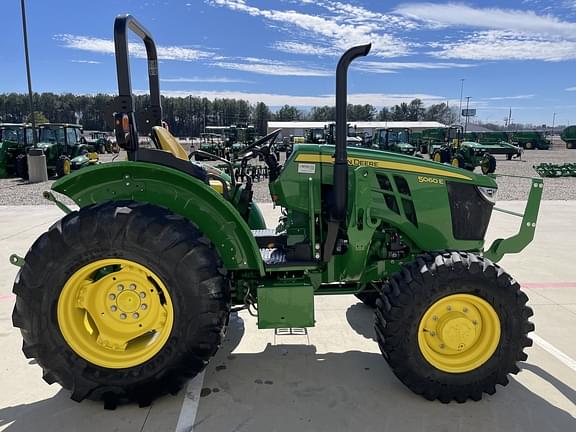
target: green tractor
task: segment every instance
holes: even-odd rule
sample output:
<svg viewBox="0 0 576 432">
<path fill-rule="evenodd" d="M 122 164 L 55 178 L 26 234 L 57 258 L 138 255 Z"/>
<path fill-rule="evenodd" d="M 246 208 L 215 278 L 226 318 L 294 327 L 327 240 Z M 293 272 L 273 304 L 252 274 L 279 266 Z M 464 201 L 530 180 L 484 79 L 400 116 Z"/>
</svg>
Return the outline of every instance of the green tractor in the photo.
<svg viewBox="0 0 576 432">
<path fill-rule="evenodd" d="M 496 158 L 488 152 L 484 146 L 476 142 L 466 141 L 463 138 L 463 128 L 459 125 L 453 125 L 446 129 L 446 144 L 435 150 L 431 153 L 431 157 L 435 162 L 448 163 L 455 167 L 461 168 L 472 171 L 478 166 L 480 166 L 483 174 L 491 174 L 495 172 L 496 166 Z"/>
<path fill-rule="evenodd" d="M 562 131 L 561 135 L 561 139 L 565 142 L 567 150 L 568 149 L 576 149 L 576 126 L 568 126 Z"/>
<path fill-rule="evenodd" d="M 98 131 L 92 131 L 88 132 L 84 132 L 84 136 L 87 144 L 92 145 L 96 152 L 101 154 L 108 153 L 118 153 L 120 150 L 118 146 L 112 141 L 106 132 Z"/>
<path fill-rule="evenodd" d="M 0 123 L 0 178 L 13 176 L 22 177 L 26 175 L 27 170 L 26 153 L 27 149 L 33 145 L 33 129 L 31 125 L 23 124 Z"/>
<path fill-rule="evenodd" d="M 43 150 L 46 157 L 47 168 L 49 173 L 55 173 L 59 178 L 69 174 L 72 170 L 76 170 L 98 163 L 98 155 L 94 146 L 87 143 L 85 138 L 82 135 L 82 126 L 77 124 L 57 123 L 46 123 L 38 125 L 38 130 L 39 138 L 36 147 Z"/>
<path fill-rule="evenodd" d="M 540 131 L 517 131 L 510 134 L 510 138 L 509 141 L 514 145 L 522 148 L 528 150 L 532 150 L 536 149 L 541 150 L 548 150 L 551 145 L 551 141 L 547 137 L 545 133 Z"/>
<path fill-rule="evenodd" d="M 189 155 L 163 126 L 156 47 L 150 33 L 130 15 L 117 17 L 114 28 L 119 95 L 115 104 L 115 131 L 118 144 L 127 151 L 128 160 L 89 167 L 58 180 L 52 186 L 53 191 L 70 197 L 80 208 L 76 211 L 69 210 L 50 192 L 45 193 L 69 213 L 31 246 L 24 259 L 13 254 L 11 261 L 21 267 L 13 288 L 16 298 L 12 324 L 22 329 L 23 353 L 43 367 L 43 379 L 72 391 L 72 400 L 103 400 L 108 408 L 134 400 L 145 406 L 161 394 L 178 392 L 184 382 L 204 369 L 221 344 L 231 311 L 246 309 L 257 316 L 257 326 L 262 329 L 311 327 L 315 324 L 314 297 L 321 295 L 356 295 L 375 310 L 375 335 L 385 360 L 404 385 L 429 400 L 456 401 L 476 400 L 508 383 L 508 375 L 519 372 L 517 362 L 527 360 L 523 349 L 531 345 L 532 312 L 518 282 L 496 263 L 506 254 L 521 252 L 534 238 L 542 191 L 542 179 L 533 179 L 519 232 L 511 238 L 499 239 L 487 248 L 484 237 L 494 209 L 495 178 L 405 155 L 346 146 L 347 70 L 354 58 L 367 55 L 372 45 L 355 46 L 344 53 L 336 70 L 336 145 L 297 144 L 283 167 L 270 149 L 276 136 L 263 138 L 243 149 L 239 156 L 243 161 L 262 156 L 269 169 L 269 189 L 273 202 L 284 210 L 277 226 L 267 229 L 252 196 L 251 183 L 239 184 L 227 173 L 188 160 Z M 139 125 L 141 133 L 150 133 L 157 149 L 140 148 L 129 71 L 128 28 L 143 39 L 147 51 L 150 94 L 149 121 Z"/>
<path fill-rule="evenodd" d="M 511 160 L 522 156 L 522 147 L 513 145 L 508 142 L 509 138 L 506 132 L 492 131 L 494 132 L 466 132 L 465 137 L 466 141 L 475 142 L 483 146 L 485 152 L 494 155 L 505 155 L 507 160 Z"/>
<path fill-rule="evenodd" d="M 410 130 L 406 128 L 387 128 L 383 129 L 375 129 L 372 139 L 372 148 L 381 150 L 394 152 L 412 156 L 416 153 L 416 147 L 410 143 Z"/>
</svg>

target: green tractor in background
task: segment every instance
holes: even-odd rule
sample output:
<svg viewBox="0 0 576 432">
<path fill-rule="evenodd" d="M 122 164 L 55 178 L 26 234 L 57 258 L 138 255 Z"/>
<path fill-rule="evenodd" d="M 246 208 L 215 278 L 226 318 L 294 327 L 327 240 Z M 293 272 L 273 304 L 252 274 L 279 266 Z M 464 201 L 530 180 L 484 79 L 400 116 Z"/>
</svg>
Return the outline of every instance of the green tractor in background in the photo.
<svg viewBox="0 0 576 432">
<path fill-rule="evenodd" d="M 568 149 L 576 149 L 576 126 L 568 126 L 562 131 L 561 135 L 561 139 L 565 142 L 567 150 Z"/>
<path fill-rule="evenodd" d="M 478 143 L 464 140 L 463 126 L 457 125 L 453 125 L 446 129 L 445 139 L 446 143 L 442 146 L 434 150 L 431 154 L 431 159 L 440 163 L 448 163 L 455 167 L 461 168 L 472 171 L 479 165 L 484 174 L 491 174 L 495 172 L 496 168 L 496 158 L 486 150 L 486 147 Z M 430 151 L 434 147 L 429 147 Z"/>
<path fill-rule="evenodd" d="M 547 150 L 551 147 L 551 142 L 544 132 L 540 131 L 517 131 L 511 133 L 509 141 L 514 145 L 522 148 L 528 150 L 532 150 L 536 149 L 541 150 Z"/>
<path fill-rule="evenodd" d="M 416 154 L 416 147 L 410 144 L 410 130 L 406 128 L 386 128 L 384 129 L 376 129 L 373 134 L 372 139 L 372 148 L 379 150 L 389 151 L 412 156 Z"/>
<path fill-rule="evenodd" d="M 483 146 L 485 152 L 494 155 L 505 155 L 508 161 L 514 158 L 521 157 L 523 151 L 521 147 L 512 145 L 508 142 L 509 138 L 507 132 L 492 131 L 490 132 L 466 132 L 465 137 L 466 141 L 475 142 Z"/>
<path fill-rule="evenodd" d="M 35 148 L 42 149 L 46 157 L 46 163 L 49 174 L 53 173 L 60 177 L 70 174 L 71 171 L 86 167 L 98 163 L 98 155 L 93 145 L 87 143 L 85 138 L 82 135 L 82 126 L 77 124 L 57 123 L 45 123 L 38 125 L 38 142 Z"/>
<path fill-rule="evenodd" d="M 87 144 L 91 145 L 97 153 L 101 154 L 108 153 L 118 153 L 120 150 L 118 146 L 110 139 L 108 133 L 100 131 L 86 131 L 82 134 Z"/>
<path fill-rule="evenodd" d="M 21 177 L 25 176 L 27 172 L 26 157 L 27 149 L 33 145 L 33 130 L 32 125 L 24 124 L 0 123 L 0 178 L 10 177 L 14 176 Z"/>
<path fill-rule="evenodd" d="M 527 360 L 523 349 L 531 345 L 532 312 L 518 282 L 495 263 L 506 254 L 520 252 L 534 237 L 542 191 L 542 179 L 533 179 L 519 232 L 509 239 L 499 239 L 487 247 L 484 238 L 494 206 L 496 179 L 451 166 L 393 153 L 346 147 L 347 70 L 354 58 L 367 55 L 371 45 L 354 46 L 341 57 L 336 72 L 336 145 L 297 144 L 282 167 L 271 148 L 279 130 L 243 149 L 238 156 L 243 162 L 261 156 L 269 168 L 269 190 L 275 205 L 283 209 L 278 225 L 268 230 L 253 199 L 252 183 L 236 183 L 228 160 L 226 172 L 192 161 L 176 139 L 163 127 L 156 48 L 150 33 L 130 15 L 117 17 L 114 28 L 119 94 L 113 111 L 117 143 L 127 151 L 128 160 L 88 167 L 56 181 L 52 191 L 69 196 L 80 208 L 68 214 L 32 245 L 25 257 L 11 256 L 12 262 L 21 266 L 13 288 L 16 298 L 12 323 L 22 329 L 24 355 L 37 359 L 47 383 L 57 382 L 72 392 L 72 400 L 103 400 L 108 408 L 133 400 L 145 406 L 160 395 L 177 392 L 185 381 L 203 370 L 222 342 L 231 310 L 247 309 L 256 316 L 259 329 L 309 327 L 315 324 L 314 297 L 321 295 L 356 295 L 375 310 L 375 335 L 384 358 L 398 378 L 413 391 L 430 400 L 453 401 L 477 400 L 508 383 L 508 374 L 518 373 L 517 362 Z M 150 92 L 149 121 L 137 126 L 152 137 L 156 149 L 140 148 L 129 71 L 128 28 L 143 39 L 147 51 Z"/>
</svg>

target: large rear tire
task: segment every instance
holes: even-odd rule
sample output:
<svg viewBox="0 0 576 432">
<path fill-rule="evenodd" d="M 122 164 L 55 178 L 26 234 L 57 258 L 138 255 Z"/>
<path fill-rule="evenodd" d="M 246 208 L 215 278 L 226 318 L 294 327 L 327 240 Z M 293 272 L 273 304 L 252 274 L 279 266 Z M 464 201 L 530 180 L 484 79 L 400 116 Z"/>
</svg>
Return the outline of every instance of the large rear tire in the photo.
<svg viewBox="0 0 576 432">
<path fill-rule="evenodd" d="M 221 343 L 230 307 L 230 287 L 218 255 L 208 240 L 187 220 L 164 209 L 146 204 L 124 201 L 91 206 L 70 214 L 54 225 L 36 241 L 27 254 L 14 286 L 17 297 L 13 315 L 13 325 L 22 329 L 23 351 L 27 358 L 36 358 L 43 371 L 43 379 L 50 384 L 56 382 L 72 392 L 72 400 L 79 401 L 84 399 L 101 400 L 111 409 L 120 403 L 136 401 L 143 407 L 160 395 L 177 392 L 185 381 L 202 371 Z"/>
<path fill-rule="evenodd" d="M 480 400 L 483 393 L 494 394 L 496 384 L 507 385 L 509 375 L 518 373 L 517 362 L 528 359 L 523 348 L 533 345 L 527 334 L 535 328 L 527 319 L 534 313 L 526 304 L 528 299 L 516 281 L 496 264 L 473 254 L 462 252 L 449 252 L 421 256 L 415 261 L 404 266 L 403 270 L 393 275 L 383 287 L 383 295 L 377 302 L 375 328 L 380 349 L 396 376 L 413 391 L 429 400 L 437 399 L 445 403 L 452 401 Z"/>
</svg>

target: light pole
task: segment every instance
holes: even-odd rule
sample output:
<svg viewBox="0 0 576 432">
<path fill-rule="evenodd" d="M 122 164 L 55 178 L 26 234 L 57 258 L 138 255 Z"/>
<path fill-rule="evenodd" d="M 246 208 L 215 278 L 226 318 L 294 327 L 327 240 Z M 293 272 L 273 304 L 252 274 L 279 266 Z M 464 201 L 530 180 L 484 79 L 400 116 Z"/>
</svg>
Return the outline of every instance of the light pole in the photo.
<svg viewBox="0 0 576 432">
<path fill-rule="evenodd" d="M 33 131 L 32 137 L 34 146 L 37 144 L 36 127 L 33 98 L 31 78 L 29 56 L 28 44 L 27 29 L 26 19 L 25 4 L 25 0 L 21 0 L 21 11 L 22 17 L 23 33 L 25 53 L 26 66 L 28 87 L 29 101 L 29 106 L 30 112 Z"/>
<path fill-rule="evenodd" d="M 555 125 L 556 112 L 553 113 L 552 131 L 552 133 L 553 137 L 555 133 L 554 131 Z"/>
<path fill-rule="evenodd" d="M 469 102 L 471 98 L 472 97 L 466 97 L 467 100 L 466 109 L 467 112 L 466 113 L 467 115 L 465 116 L 466 118 L 464 130 L 464 134 L 465 133 L 467 132 L 467 128 L 469 116 Z"/>
<path fill-rule="evenodd" d="M 462 108 L 463 91 L 464 83 L 465 79 L 460 79 L 461 83 L 460 99 L 459 112 L 459 124 L 461 124 Z"/>
</svg>

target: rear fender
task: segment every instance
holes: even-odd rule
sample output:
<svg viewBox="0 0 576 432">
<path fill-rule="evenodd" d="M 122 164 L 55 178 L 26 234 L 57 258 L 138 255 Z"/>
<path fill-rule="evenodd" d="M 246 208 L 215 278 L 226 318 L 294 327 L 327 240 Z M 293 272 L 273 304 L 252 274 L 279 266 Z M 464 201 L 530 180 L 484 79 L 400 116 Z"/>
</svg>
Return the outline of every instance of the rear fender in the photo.
<svg viewBox="0 0 576 432">
<path fill-rule="evenodd" d="M 264 276 L 264 268 L 258 247 L 249 227 L 234 207 L 219 194 L 202 181 L 178 170 L 156 164 L 140 162 L 118 162 L 88 167 L 64 177 L 53 184 L 52 189 L 71 198 L 81 208 L 106 201 L 129 200 L 150 203 L 167 209 L 186 218 L 195 224 L 200 230 L 214 245 L 228 270 L 257 270 Z"/>
</svg>

